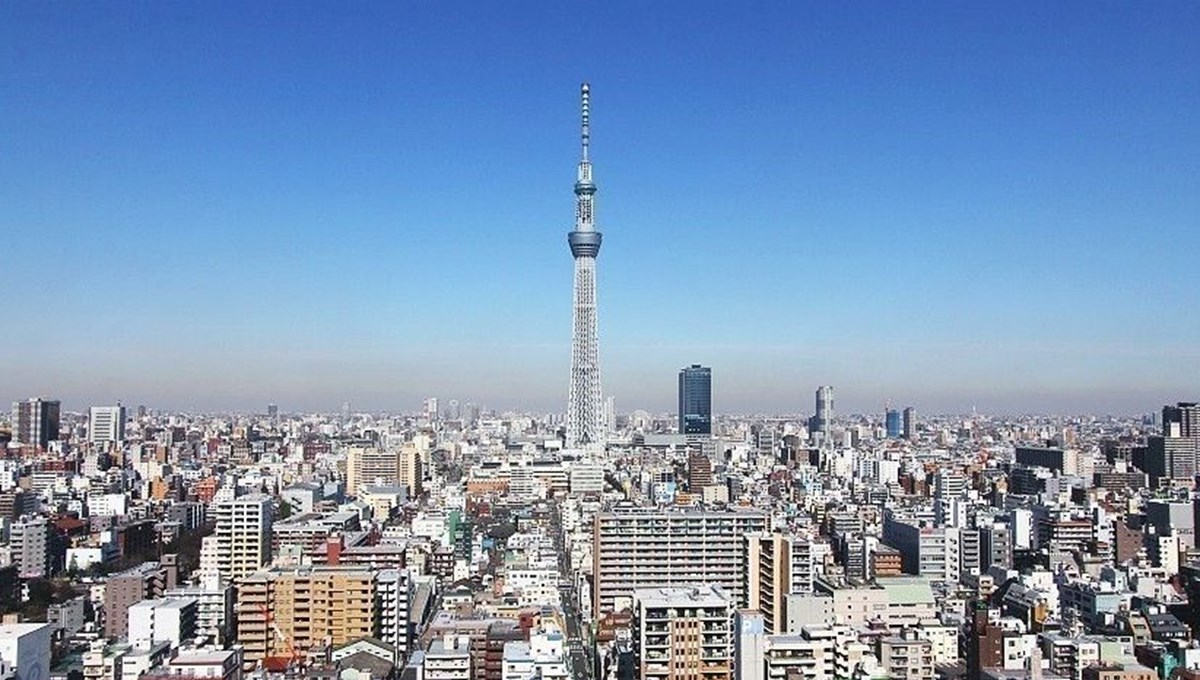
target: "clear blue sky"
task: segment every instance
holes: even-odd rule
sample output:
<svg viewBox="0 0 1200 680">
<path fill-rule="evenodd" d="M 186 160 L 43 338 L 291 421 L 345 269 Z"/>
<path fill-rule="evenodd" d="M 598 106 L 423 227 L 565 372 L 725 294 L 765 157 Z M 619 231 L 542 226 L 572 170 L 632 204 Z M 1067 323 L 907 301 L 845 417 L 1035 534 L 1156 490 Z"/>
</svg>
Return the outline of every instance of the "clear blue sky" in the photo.
<svg viewBox="0 0 1200 680">
<path fill-rule="evenodd" d="M 344 400 L 365 408 L 412 409 L 427 394 L 503 408 L 562 409 L 569 358 L 571 261 L 564 238 L 572 223 L 580 81 L 592 83 L 597 215 L 606 240 L 598 263 L 603 385 L 622 409 L 672 409 L 677 369 L 694 361 L 712 366 L 717 411 L 810 412 L 816 385 L 835 384 L 839 410 L 878 410 L 886 400 L 928 411 L 1147 411 L 1200 393 L 1200 3 L 827 3 L 637 2 L 594 3 L 11 2 L 0 4 L 0 246 L 4 314 L 0 324 L 0 399 L 57 395 L 68 409 L 115 400 L 168 408 L 336 409 Z"/>
</svg>

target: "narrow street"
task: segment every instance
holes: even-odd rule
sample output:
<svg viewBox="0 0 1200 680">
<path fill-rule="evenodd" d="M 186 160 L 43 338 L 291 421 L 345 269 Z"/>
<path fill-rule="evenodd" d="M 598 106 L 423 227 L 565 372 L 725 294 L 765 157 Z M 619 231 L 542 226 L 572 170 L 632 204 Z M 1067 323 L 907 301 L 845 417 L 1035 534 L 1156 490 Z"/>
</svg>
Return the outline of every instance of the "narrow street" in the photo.
<svg viewBox="0 0 1200 680">
<path fill-rule="evenodd" d="M 595 660 L 593 647 L 584 634 L 584 627 L 578 607 L 579 600 L 567 550 L 564 542 L 560 510 L 556 501 L 553 508 L 552 530 L 559 563 L 560 575 L 560 593 L 566 631 L 568 664 L 573 680 L 592 680 L 594 676 Z"/>
</svg>

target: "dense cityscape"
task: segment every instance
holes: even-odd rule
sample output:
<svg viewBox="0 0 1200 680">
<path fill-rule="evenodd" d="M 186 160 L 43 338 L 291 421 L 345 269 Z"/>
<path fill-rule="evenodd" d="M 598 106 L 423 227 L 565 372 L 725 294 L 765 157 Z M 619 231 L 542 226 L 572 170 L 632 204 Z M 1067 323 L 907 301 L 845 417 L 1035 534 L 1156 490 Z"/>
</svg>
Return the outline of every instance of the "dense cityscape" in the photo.
<svg viewBox="0 0 1200 680">
<path fill-rule="evenodd" d="M 416 412 L 295 413 L 271 403 L 259 413 L 185 413 L 120 405 L 78 405 L 43 396 L 13 403 L 0 462 L 0 505 L 5 543 L 0 552 L 0 665 L 12 680 L 157 680 L 302 678 L 352 680 L 652 680 L 819 680 L 1035 678 L 1081 680 L 1200 678 L 1200 553 L 1196 533 L 1200 500 L 1193 497 L 1200 446 L 1200 405 L 1148 405 L 1140 418 L 936 415 L 890 406 L 876 414 L 839 413 L 833 385 L 816 387 L 811 412 L 797 399 L 794 415 L 721 415 L 720 369 L 696 364 L 645 380 L 678 381 L 676 413 L 620 412 L 601 389 L 597 288 L 601 236 L 593 220 L 596 189 L 590 157 L 590 87 L 582 86 L 582 151 L 575 184 L 575 227 L 567 237 L 575 268 L 571 368 L 566 415 L 500 412 L 452 398 L 429 397 Z"/>
<path fill-rule="evenodd" d="M 290 414 L 271 404 L 259 414 L 181 414 L 115 405 L 69 413 L 47 398 L 16 402 L 0 494 L 7 544 L 0 572 L 1 657 L 17 678 L 105 679 L 323 677 L 362 678 L 949 678 L 1190 678 L 1200 659 L 1193 637 L 1200 615 L 1188 604 L 1200 591 L 1192 491 L 1200 433 L 1200 405 L 1180 404 L 1143 418 L 923 417 L 910 408 L 871 415 L 837 414 L 832 386 L 818 388 L 811 418 L 714 416 L 709 368 L 689 365 L 679 372 L 679 414 L 636 412 L 608 418 L 604 453 L 563 448 L 563 417 L 490 412 L 474 405 L 430 397 L 417 413 Z"/>
</svg>

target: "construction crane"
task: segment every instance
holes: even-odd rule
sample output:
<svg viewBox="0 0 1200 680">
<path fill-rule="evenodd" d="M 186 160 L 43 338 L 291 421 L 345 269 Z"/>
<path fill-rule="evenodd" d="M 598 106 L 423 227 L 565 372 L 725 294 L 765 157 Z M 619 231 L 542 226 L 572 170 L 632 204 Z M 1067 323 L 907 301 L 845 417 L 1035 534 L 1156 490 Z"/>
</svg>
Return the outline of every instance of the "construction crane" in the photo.
<svg viewBox="0 0 1200 680">
<path fill-rule="evenodd" d="M 304 654 L 296 649 L 272 616 L 271 609 L 265 604 L 261 604 L 260 610 L 264 618 L 266 625 L 269 626 L 277 638 L 283 645 L 287 654 L 281 658 L 286 658 L 289 669 L 298 663 L 302 663 L 304 658 Z"/>
</svg>

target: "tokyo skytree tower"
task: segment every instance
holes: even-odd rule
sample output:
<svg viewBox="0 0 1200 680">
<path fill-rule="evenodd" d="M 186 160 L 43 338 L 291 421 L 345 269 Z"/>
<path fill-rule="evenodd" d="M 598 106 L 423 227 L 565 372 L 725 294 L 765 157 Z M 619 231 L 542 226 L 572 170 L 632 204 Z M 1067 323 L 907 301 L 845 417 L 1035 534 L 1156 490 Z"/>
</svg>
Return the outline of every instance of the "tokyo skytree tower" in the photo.
<svg viewBox="0 0 1200 680">
<path fill-rule="evenodd" d="M 575 227 L 568 235 L 568 241 L 574 261 L 572 358 L 566 426 L 566 447 L 596 449 L 605 446 L 606 428 L 602 399 L 598 344 L 596 292 L 596 259 L 601 245 L 602 235 L 594 226 L 594 197 L 596 192 L 589 155 L 590 130 L 589 125 L 590 89 L 585 82 L 581 87 L 582 113 L 581 143 L 583 148 L 574 190 L 576 196 Z"/>
</svg>

